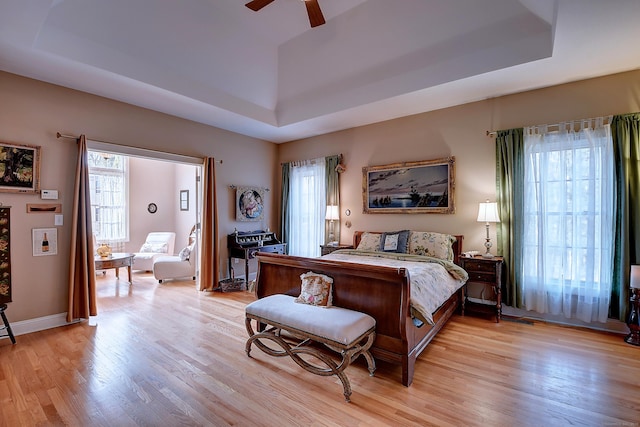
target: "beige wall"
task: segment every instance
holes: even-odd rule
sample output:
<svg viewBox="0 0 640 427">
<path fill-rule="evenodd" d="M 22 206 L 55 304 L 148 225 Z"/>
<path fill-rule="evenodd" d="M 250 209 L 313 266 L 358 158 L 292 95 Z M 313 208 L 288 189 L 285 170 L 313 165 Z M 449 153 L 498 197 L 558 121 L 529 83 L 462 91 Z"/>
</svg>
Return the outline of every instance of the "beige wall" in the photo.
<svg viewBox="0 0 640 427">
<path fill-rule="evenodd" d="M 226 235 L 236 227 L 241 230 L 252 230 L 255 223 L 237 223 L 234 219 L 232 185 L 264 185 L 273 188 L 276 184 L 274 170 L 277 160 L 277 146 L 271 143 L 84 93 L 6 73 L 0 71 L 0 141 L 42 146 L 41 187 L 47 189 L 58 189 L 63 207 L 64 225 L 58 228 L 58 255 L 32 257 L 31 228 L 54 227 L 53 214 L 26 214 L 26 203 L 40 203 L 39 195 L 0 193 L 0 203 L 11 206 L 11 247 L 13 300 L 7 313 L 12 324 L 22 321 L 56 315 L 67 312 L 70 226 L 74 170 L 76 162 L 76 147 L 73 142 L 56 138 L 56 132 L 75 135 L 83 133 L 91 139 L 197 157 L 211 156 L 224 161 L 217 168 L 218 203 L 220 208 L 219 223 L 222 274 L 226 276 Z M 277 224 L 272 208 L 267 214 L 269 226 L 275 229 Z M 272 200 L 278 194 L 272 191 L 267 194 L 266 206 L 278 205 Z M 177 187 L 170 189 L 172 198 L 177 198 Z M 140 205 L 147 206 L 146 197 L 140 196 Z"/>
<path fill-rule="evenodd" d="M 129 240 L 125 245 L 125 251 L 130 252 L 138 252 L 148 233 L 160 231 L 171 231 L 176 233 L 175 254 L 188 244 L 188 235 L 196 221 L 195 198 L 195 182 L 196 170 L 199 166 L 178 163 L 137 157 L 129 157 L 129 197 L 130 221 Z M 189 190 L 189 211 L 181 211 L 179 202 L 179 190 Z M 156 213 L 149 213 L 147 209 L 148 204 L 153 202 L 159 207 Z"/>
<path fill-rule="evenodd" d="M 0 141 L 38 145 L 42 147 L 41 188 L 59 190 L 65 222 L 58 230 L 59 253 L 55 256 L 32 257 L 31 228 L 53 227 L 53 216 L 48 214 L 26 214 L 26 204 L 40 202 L 38 195 L 0 193 L 0 203 L 12 206 L 11 243 L 13 298 L 8 314 L 12 323 L 66 312 L 70 223 L 75 160 L 75 143 L 55 138 L 56 131 L 76 135 L 83 133 L 92 139 L 197 157 L 211 156 L 224 161 L 217 166 L 217 182 L 222 276 L 227 274 L 226 235 L 236 227 L 242 231 L 258 229 L 263 224 L 235 222 L 235 195 L 230 185 L 263 185 L 272 189 L 267 194 L 267 226 L 278 230 L 279 162 L 343 153 L 347 170 L 341 177 L 342 243 L 350 243 L 353 230 L 364 229 L 387 230 L 406 228 L 464 234 L 466 249 L 481 249 L 485 226 L 476 222 L 477 204 L 486 199 L 495 199 L 495 158 L 493 140 L 485 135 L 485 131 L 605 115 L 640 111 L 640 70 L 626 73 L 478 102 L 457 107 L 426 113 L 280 145 L 274 144 L 88 94 L 0 72 Z M 400 162 L 434 159 L 447 156 L 456 156 L 456 213 L 451 215 L 362 214 L 362 167 Z M 167 199 L 177 198 L 177 191 L 187 184 L 177 179 Z M 351 209 L 352 229 L 344 228 L 346 207 Z M 190 219 L 174 212 L 177 223 L 190 223 Z M 135 209 L 146 209 L 147 196 L 138 197 L 140 205 Z"/>
<path fill-rule="evenodd" d="M 353 230 L 374 230 L 387 231 L 401 229 L 436 231 L 465 235 L 464 248 L 484 251 L 485 226 L 476 222 L 478 203 L 488 199 L 495 201 L 495 152 L 494 139 L 486 136 L 486 131 L 504 129 L 569 120 L 640 111 L 640 71 L 625 73 L 522 93 L 393 120 L 279 145 L 279 161 L 285 162 L 343 153 L 347 170 L 341 176 L 341 243 L 351 243 Z M 455 155 L 456 163 L 455 214 L 362 214 L 362 167 L 442 158 Z M 349 230 L 344 226 L 347 219 L 354 224 Z M 352 213 L 349 219 L 343 213 L 348 207 Z M 492 239 L 495 243 L 495 227 L 491 227 Z"/>
</svg>

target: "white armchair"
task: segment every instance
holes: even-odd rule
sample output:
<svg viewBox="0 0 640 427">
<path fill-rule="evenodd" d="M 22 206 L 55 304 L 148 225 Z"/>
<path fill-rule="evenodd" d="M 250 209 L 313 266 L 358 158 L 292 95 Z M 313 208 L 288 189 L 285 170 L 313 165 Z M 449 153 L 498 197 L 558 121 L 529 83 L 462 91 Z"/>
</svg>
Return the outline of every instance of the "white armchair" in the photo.
<svg viewBox="0 0 640 427">
<path fill-rule="evenodd" d="M 192 278 L 190 279 L 195 280 L 197 256 L 197 242 L 195 242 L 181 250 L 179 256 L 161 256 L 155 259 L 153 266 L 154 277 L 161 283 L 167 279 Z"/>
<path fill-rule="evenodd" d="M 133 262 L 132 270 L 137 270 L 152 271 L 153 269 L 154 260 L 161 256 L 172 255 L 174 254 L 175 237 L 177 235 L 173 232 L 152 232 L 148 234 L 146 239 L 139 252 L 136 252 Z"/>
</svg>

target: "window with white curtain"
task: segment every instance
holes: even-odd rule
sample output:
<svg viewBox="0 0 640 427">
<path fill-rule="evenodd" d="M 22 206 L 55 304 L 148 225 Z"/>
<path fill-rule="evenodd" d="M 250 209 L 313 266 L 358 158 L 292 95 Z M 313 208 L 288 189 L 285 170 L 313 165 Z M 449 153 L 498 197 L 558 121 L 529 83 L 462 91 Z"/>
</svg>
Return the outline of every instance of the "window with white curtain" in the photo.
<svg viewBox="0 0 640 427">
<path fill-rule="evenodd" d="M 320 255 L 320 245 L 325 239 L 326 183 L 325 158 L 293 162 L 290 175 L 290 221 L 291 229 L 289 234 L 288 251 L 290 255 L 310 257 L 316 257 Z"/>
<path fill-rule="evenodd" d="M 561 124 L 556 132 L 544 127 L 524 128 L 524 147 L 525 153 L 523 279 L 524 302 L 526 309 L 574 318 L 587 322 L 607 320 L 612 280 L 615 195 L 615 177 L 612 139 L 609 125 L 604 125 L 600 119 L 595 125 L 588 120 L 578 126 L 580 130 L 574 130 L 574 124 Z"/>
<path fill-rule="evenodd" d="M 89 151 L 88 155 L 92 224 L 93 232 L 98 242 L 107 243 L 115 250 L 122 247 L 128 239 L 129 221 L 127 205 L 128 195 L 128 158 L 122 155 L 93 151 Z"/>
</svg>

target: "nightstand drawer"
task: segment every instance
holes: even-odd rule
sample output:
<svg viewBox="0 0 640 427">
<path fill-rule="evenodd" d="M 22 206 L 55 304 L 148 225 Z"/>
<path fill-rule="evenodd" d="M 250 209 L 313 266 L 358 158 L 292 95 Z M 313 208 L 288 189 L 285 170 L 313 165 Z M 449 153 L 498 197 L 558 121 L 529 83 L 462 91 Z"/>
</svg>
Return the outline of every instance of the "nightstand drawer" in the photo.
<svg viewBox="0 0 640 427">
<path fill-rule="evenodd" d="M 468 271 L 469 277 L 468 281 L 474 281 L 494 283 L 496 282 L 496 278 L 495 269 L 491 272 L 485 273 L 484 272 L 472 271 Z"/>
<path fill-rule="evenodd" d="M 486 272 L 495 274 L 496 268 L 496 263 L 475 259 L 464 259 L 464 267 L 467 271 L 480 272 Z"/>
</svg>

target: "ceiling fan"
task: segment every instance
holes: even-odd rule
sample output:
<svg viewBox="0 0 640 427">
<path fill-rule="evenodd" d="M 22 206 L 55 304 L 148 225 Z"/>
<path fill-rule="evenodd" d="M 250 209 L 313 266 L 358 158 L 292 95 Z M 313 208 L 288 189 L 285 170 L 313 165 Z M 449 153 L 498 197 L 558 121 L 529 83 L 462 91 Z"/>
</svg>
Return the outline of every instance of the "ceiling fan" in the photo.
<svg viewBox="0 0 640 427">
<path fill-rule="evenodd" d="M 317 0 L 301 0 L 305 3 L 311 27 L 314 27 L 325 24 L 325 20 Z M 273 2 L 275 0 L 253 0 L 246 4 L 246 7 L 254 11 L 258 11 Z"/>
</svg>

